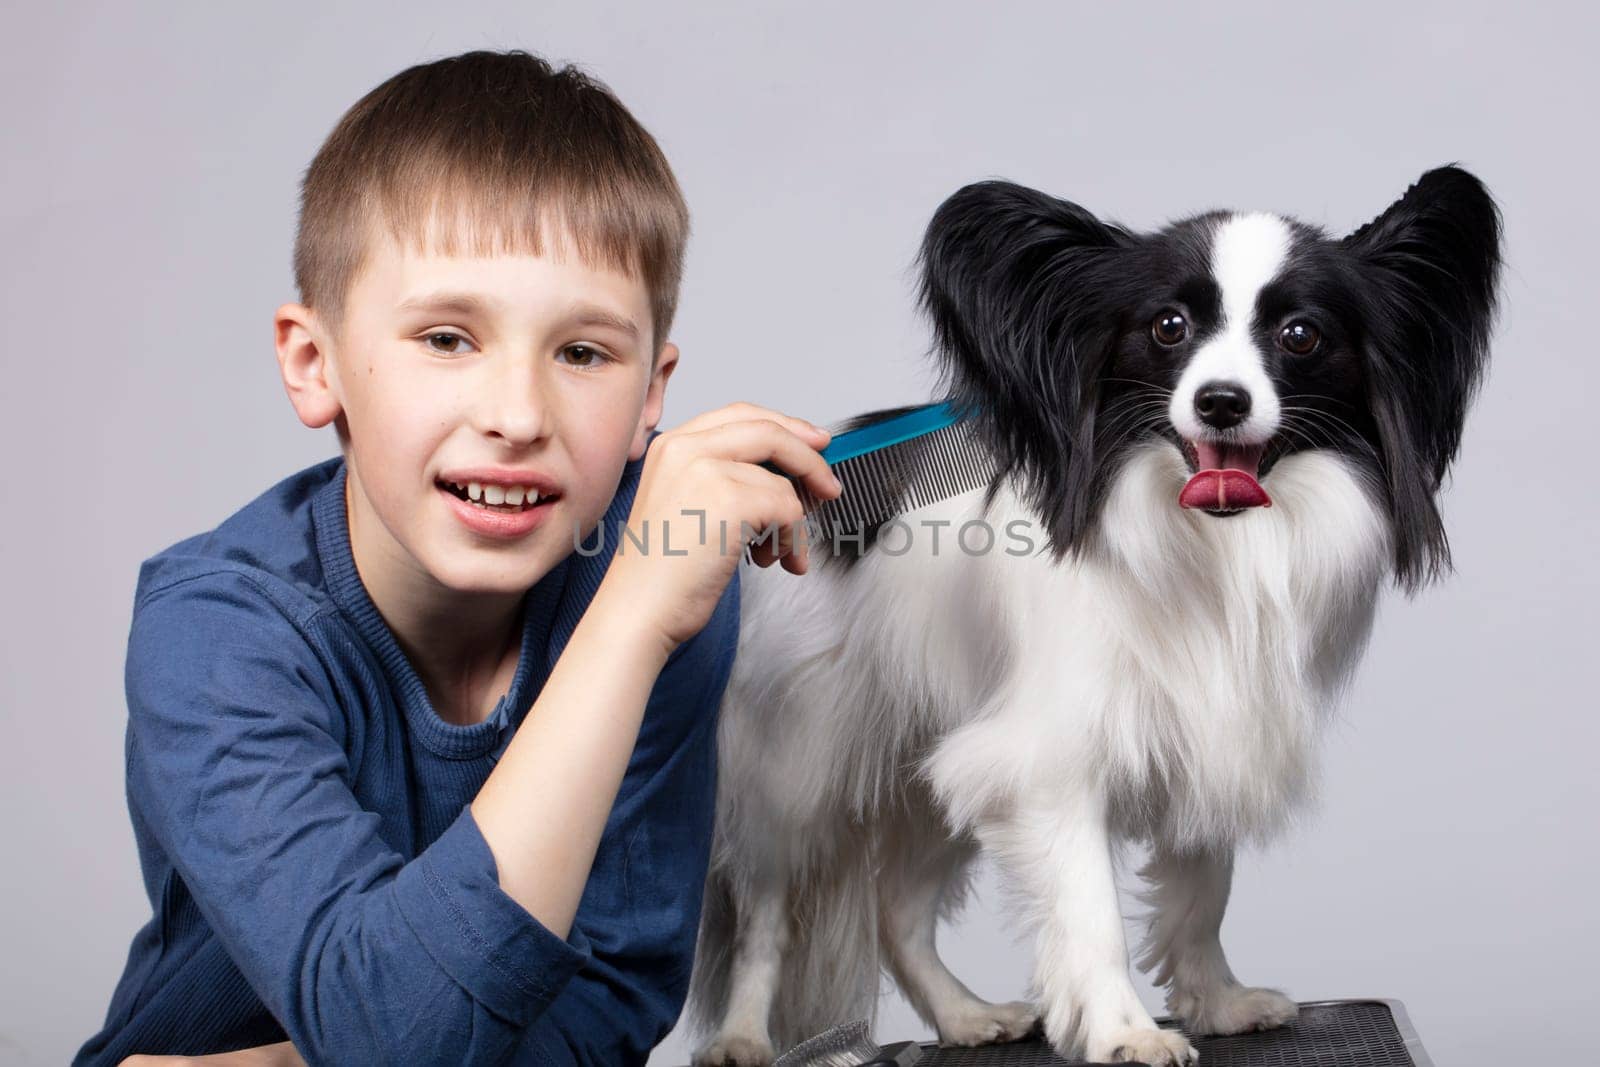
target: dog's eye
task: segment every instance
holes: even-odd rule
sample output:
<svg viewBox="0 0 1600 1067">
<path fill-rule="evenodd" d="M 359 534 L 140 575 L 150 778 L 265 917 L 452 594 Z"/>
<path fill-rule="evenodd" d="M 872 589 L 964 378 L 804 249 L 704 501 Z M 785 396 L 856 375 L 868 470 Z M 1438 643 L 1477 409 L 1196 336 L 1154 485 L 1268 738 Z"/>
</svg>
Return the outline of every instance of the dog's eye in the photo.
<svg viewBox="0 0 1600 1067">
<path fill-rule="evenodd" d="M 1182 314 L 1176 311 L 1170 310 L 1161 313 L 1153 322 L 1151 329 L 1153 339 L 1159 344 L 1165 347 L 1172 347 L 1182 342 L 1188 335 L 1188 325 Z"/>
<path fill-rule="evenodd" d="M 1296 321 L 1284 327 L 1279 336 L 1280 344 L 1291 354 L 1302 356 L 1311 354 L 1318 346 L 1321 336 L 1319 331 L 1309 323 L 1302 321 Z"/>
</svg>

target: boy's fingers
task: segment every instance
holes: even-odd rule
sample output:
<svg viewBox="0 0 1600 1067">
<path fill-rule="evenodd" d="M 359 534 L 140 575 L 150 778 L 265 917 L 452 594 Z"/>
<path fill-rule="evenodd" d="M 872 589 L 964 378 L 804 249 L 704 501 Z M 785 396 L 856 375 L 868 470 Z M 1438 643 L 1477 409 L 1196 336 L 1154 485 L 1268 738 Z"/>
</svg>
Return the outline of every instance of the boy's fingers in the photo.
<svg viewBox="0 0 1600 1067">
<path fill-rule="evenodd" d="M 781 558 L 788 569 L 802 574 L 807 540 L 797 534 L 796 527 L 804 521 L 804 514 L 793 485 L 788 479 L 757 466 L 728 460 L 723 471 L 730 480 L 746 486 L 764 502 L 763 512 L 772 518 L 766 524 L 749 530 L 751 537 L 746 540 L 752 562 L 764 567 Z M 795 569 L 797 558 L 802 564 L 800 571 Z M 740 530 L 741 539 L 746 531 Z"/>
<path fill-rule="evenodd" d="M 792 476 L 802 479 L 815 496 L 825 499 L 839 495 L 838 483 L 819 452 L 780 424 L 766 420 L 753 420 L 724 424 L 693 434 L 695 441 L 708 452 L 721 458 L 754 465 L 771 462 Z"/>
<path fill-rule="evenodd" d="M 759 489 L 780 499 L 792 497 L 795 503 L 800 503 L 792 481 L 787 477 L 770 469 L 766 466 L 733 460 L 724 460 L 720 468 L 734 481 Z"/>
<path fill-rule="evenodd" d="M 797 528 L 792 526 L 788 528 L 789 536 L 783 564 L 787 570 L 798 575 L 806 573 L 808 568 L 809 546 L 804 537 L 799 536 Z"/>
<path fill-rule="evenodd" d="M 794 574 L 804 574 L 808 568 L 808 545 L 796 536 L 795 525 L 785 524 L 779 528 L 776 548 L 769 539 L 751 548 L 752 561 L 759 566 L 766 567 L 776 560 L 781 560 L 783 567 Z"/>
<path fill-rule="evenodd" d="M 831 439 L 831 431 L 800 418 L 747 402 L 737 402 L 699 415 L 687 421 L 677 428 L 677 432 L 696 433 L 716 427 L 742 421 L 769 420 L 785 426 L 792 432 L 806 439 L 821 439 L 824 444 Z"/>
<path fill-rule="evenodd" d="M 771 531 L 777 536 L 769 536 L 769 531 L 764 528 L 754 531 L 754 537 L 746 543 L 752 562 L 761 567 L 768 566 L 782 555 L 782 530 Z"/>
</svg>

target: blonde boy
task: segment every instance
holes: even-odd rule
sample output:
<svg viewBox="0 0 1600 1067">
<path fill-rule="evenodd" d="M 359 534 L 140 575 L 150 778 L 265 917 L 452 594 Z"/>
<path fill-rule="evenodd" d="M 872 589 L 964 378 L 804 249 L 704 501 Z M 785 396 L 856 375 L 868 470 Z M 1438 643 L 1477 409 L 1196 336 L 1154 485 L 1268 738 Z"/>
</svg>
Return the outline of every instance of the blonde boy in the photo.
<svg viewBox="0 0 1600 1067">
<path fill-rule="evenodd" d="M 288 397 L 306 426 L 336 426 L 341 454 L 282 480 L 217 527 L 147 559 L 140 572 L 127 660 L 127 790 L 152 917 L 136 936 L 102 1030 L 78 1052 L 78 1064 L 235 1052 L 232 1061 L 350 1064 L 639 1063 L 675 1022 L 686 990 L 712 827 L 715 713 L 737 641 L 739 559 L 700 526 L 765 529 L 800 519 L 793 487 L 757 464 L 771 459 L 825 496 L 838 489 L 817 451 L 828 435 L 804 421 L 744 403 L 710 412 L 664 434 L 655 429 L 679 352 L 669 341 L 688 223 L 678 185 L 655 142 L 603 86 L 523 53 L 474 52 L 407 69 L 373 90 L 342 118 L 306 172 L 294 260 L 301 300 L 276 311 L 276 348 Z M 805 551 L 759 546 L 755 562 L 805 571 Z M 616 552 L 622 525 L 652 532 L 654 550 Z M 673 555 L 659 550 L 670 522 Z"/>
</svg>

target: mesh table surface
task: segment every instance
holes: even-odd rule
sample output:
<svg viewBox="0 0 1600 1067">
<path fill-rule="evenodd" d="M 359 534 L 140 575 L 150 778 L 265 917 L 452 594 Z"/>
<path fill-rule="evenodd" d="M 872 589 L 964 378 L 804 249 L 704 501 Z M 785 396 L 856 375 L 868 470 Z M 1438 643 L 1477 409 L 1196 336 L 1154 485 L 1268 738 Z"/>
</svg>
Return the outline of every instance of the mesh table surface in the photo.
<svg viewBox="0 0 1600 1067">
<path fill-rule="evenodd" d="M 1265 1032 L 1223 1037 L 1203 1037 L 1192 1041 L 1200 1054 L 1201 1067 L 1430 1067 L 1398 1001 L 1372 1000 L 1343 1000 L 1301 1003 L 1299 1017 L 1292 1025 Z M 1076 1061 L 1061 1060 L 1043 1041 L 1035 1040 L 975 1048 L 942 1048 L 927 1042 L 917 1067 L 1050 1067 Z M 1162 1025 L 1172 1029 L 1176 1024 L 1162 1019 Z"/>
</svg>

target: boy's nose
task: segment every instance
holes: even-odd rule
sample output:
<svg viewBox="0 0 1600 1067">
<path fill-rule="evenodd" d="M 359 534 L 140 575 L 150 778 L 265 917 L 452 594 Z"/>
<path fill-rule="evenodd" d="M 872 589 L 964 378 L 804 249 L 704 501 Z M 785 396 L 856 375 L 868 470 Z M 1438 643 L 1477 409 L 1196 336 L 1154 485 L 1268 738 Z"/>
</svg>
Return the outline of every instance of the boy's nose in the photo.
<svg viewBox="0 0 1600 1067">
<path fill-rule="evenodd" d="M 539 380 L 536 362 L 532 359 L 508 359 L 498 361 L 497 372 L 481 383 L 478 404 L 480 429 L 487 434 L 500 436 L 515 444 L 536 440 L 544 430 L 546 404 L 543 385 Z"/>
</svg>

